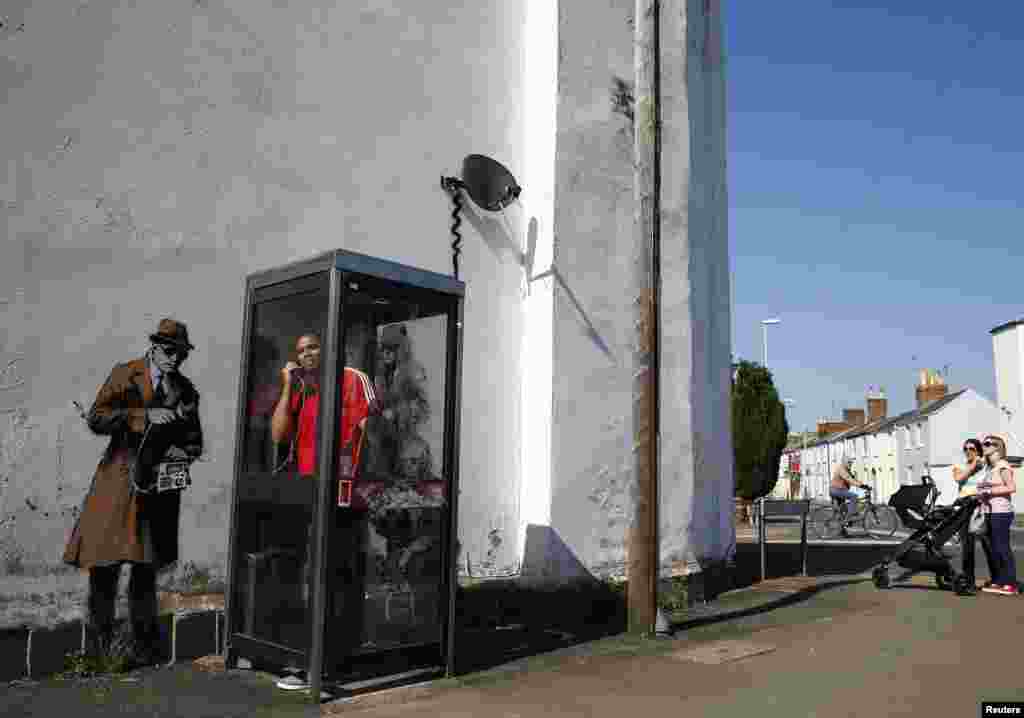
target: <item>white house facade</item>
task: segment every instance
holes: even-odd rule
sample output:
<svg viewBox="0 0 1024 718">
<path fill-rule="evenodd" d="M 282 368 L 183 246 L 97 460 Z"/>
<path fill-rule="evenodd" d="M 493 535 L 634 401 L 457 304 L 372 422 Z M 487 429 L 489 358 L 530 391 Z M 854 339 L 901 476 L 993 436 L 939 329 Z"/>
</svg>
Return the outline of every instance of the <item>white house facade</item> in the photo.
<svg viewBox="0 0 1024 718">
<path fill-rule="evenodd" d="M 957 493 L 952 478 L 952 466 L 962 460 L 961 448 L 963 440 L 1000 426 L 1000 411 L 993 402 L 971 389 L 963 389 L 931 402 L 916 410 L 886 419 L 881 419 L 817 441 L 800 452 L 803 477 L 802 492 L 806 498 L 827 499 L 831 473 L 836 463 L 849 456 L 854 458 L 853 470 L 858 477 L 873 488 L 876 500 L 885 503 L 901 485 L 918 483 L 923 475 L 928 474 L 936 481 L 941 492 L 939 503 L 950 503 Z"/>
<path fill-rule="evenodd" d="M 999 326 L 991 330 L 993 345 L 993 356 L 996 379 L 997 403 L 1000 410 L 1000 432 L 1006 436 L 1008 443 L 1008 454 L 1019 456 L 1024 455 L 1024 446 L 1021 442 L 1024 437 L 1024 360 L 1024 319 L 1019 319 Z"/>
</svg>

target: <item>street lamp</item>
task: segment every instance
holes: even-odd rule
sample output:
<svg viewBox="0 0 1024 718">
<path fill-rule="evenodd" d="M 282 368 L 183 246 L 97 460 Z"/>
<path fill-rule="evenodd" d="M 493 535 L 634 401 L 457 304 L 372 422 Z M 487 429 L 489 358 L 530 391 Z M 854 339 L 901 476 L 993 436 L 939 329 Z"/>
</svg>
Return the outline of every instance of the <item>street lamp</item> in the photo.
<svg viewBox="0 0 1024 718">
<path fill-rule="evenodd" d="M 781 320 L 776 318 L 762 320 L 761 322 L 763 329 L 763 364 L 766 369 L 768 368 L 768 354 L 767 335 L 768 325 L 780 324 Z"/>
</svg>

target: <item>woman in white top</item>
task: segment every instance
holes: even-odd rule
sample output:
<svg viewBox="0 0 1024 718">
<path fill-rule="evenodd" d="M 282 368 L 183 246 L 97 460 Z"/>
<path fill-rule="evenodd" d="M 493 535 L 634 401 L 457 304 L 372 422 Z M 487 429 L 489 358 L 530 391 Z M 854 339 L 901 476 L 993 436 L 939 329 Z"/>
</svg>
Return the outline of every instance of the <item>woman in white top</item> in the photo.
<svg viewBox="0 0 1024 718">
<path fill-rule="evenodd" d="M 958 486 L 961 497 L 977 494 L 977 485 L 985 471 L 985 464 L 982 455 L 982 442 L 975 438 L 965 440 L 963 447 L 965 462 L 964 467 L 954 466 L 953 477 Z M 975 551 L 976 539 L 979 539 L 985 556 L 990 575 L 995 576 L 995 565 L 988 536 L 972 534 L 965 525 L 960 534 L 962 570 L 968 581 L 968 588 L 964 595 L 976 595 Z M 991 579 L 984 587 L 993 585 Z"/>
<path fill-rule="evenodd" d="M 978 484 L 978 492 L 982 499 L 985 511 L 988 515 L 988 526 L 987 531 L 995 564 L 993 568 L 992 585 L 984 588 L 985 592 L 1006 595 L 1019 595 L 1019 588 L 1017 582 L 1015 560 L 1010 543 L 1010 529 L 1014 519 L 1014 511 L 1011 498 L 1016 489 L 1013 469 L 1006 460 L 1006 442 L 998 436 L 989 435 L 981 442 L 987 470 Z"/>
</svg>

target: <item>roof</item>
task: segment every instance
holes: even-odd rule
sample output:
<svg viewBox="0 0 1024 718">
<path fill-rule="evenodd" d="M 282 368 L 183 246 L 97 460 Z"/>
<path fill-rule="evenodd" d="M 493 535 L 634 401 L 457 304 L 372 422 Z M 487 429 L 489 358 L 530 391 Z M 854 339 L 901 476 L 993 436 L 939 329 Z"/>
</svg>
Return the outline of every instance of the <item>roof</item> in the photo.
<svg viewBox="0 0 1024 718">
<path fill-rule="evenodd" d="M 844 438 L 855 438 L 859 436 L 874 433 L 882 426 L 888 423 L 890 420 L 886 418 L 880 418 L 856 427 L 845 434 Z"/>
<path fill-rule="evenodd" d="M 1015 327 L 1024 324 L 1024 319 L 1018 319 L 1005 323 L 994 328 L 990 330 L 990 334 L 994 335 L 1001 332 Z"/>
<path fill-rule="evenodd" d="M 923 407 L 903 413 L 895 417 L 876 420 L 863 425 L 854 427 L 830 436 L 817 439 L 813 442 L 807 444 L 807 448 L 818 446 L 870 434 L 874 434 L 884 430 L 912 423 L 937 412 L 965 393 L 969 389 L 963 389 L 956 392 L 951 393 L 937 400 L 927 403 Z"/>
<path fill-rule="evenodd" d="M 919 409 L 908 413 L 906 419 L 896 424 L 908 423 L 935 413 L 940 410 L 965 393 L 968 389 L 963 389 L 956 392 L 951 393 L 937 400 L 928 403 Z"/>
</svg>

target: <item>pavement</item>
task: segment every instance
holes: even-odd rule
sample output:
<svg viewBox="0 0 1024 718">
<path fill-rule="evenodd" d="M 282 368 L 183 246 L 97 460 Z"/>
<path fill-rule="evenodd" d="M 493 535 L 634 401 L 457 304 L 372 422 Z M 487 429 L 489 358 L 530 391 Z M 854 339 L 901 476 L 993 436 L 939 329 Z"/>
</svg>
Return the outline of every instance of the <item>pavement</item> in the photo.
<svg viewBox="0 0 1024 718">
<path fill-rule="evenodd" d="M 798 576 L 799 546 L 768 543 L 768 581 L 759 581 L 759 546 L 743 541 L 737 546 L 737 588 L 672 616 L 676 635 L 670 639 L 644 639 L 623 635 L 563 647 L 468 674 L 317 705 L 302 695 L 276 690 L 273 677 L 256 671 L 203 669 L 193 663 L 139 670 L 124 676 L 85 680 L 19 681 L 0 687 L 0 716 L 187 716 L 191 718 L 359 714 L 368 718 L 400 715 L 443 716 L 616 716 L 638 710 L 735 717 L 753 711 L 759 716 L 978 715 L 980 700 L 1024 700 L 1024 683 L 1015 641 L 993 641 L 1024 624 L 1024 600 L 987 594 L 967 599 L 936 589 L 930 575 L 920 575 L 901 587 L 879 592 L 870 582 L 868 571 L 891 549 L 891 545 L 810 546 L 807 577 Z"/>
<path fill-rule="evenodd" d="M 370 718 L 400 716 L 442 716 L 457 718 L 482 715 L 521 718 L 548 716 L 694 715 L 714 717 L 754 715 L 764 718 L 800 716 L 978 716 L 982 700 L 1024 701 L 1024 689 L 1015 641 L 992 640 L 1019 625 L 1024 615 L 1024 603 L 1018 598 L 992 596 L 961 598 L 920 581 L 900 589 L 879 592 L 867 579 L 855 577 L 815 592 L 806 600 L 769 611 L 683 631 L 678 639 L 641 645 L 619 642 L 583 655 L 553 657 L 504 675 L 479 676 L 475 682 L 423 696 L 411 702 L 367 706 L 362 714 Z"/>
<path fill-rule="evenodd" d="M 0 688 L 0 714 L 8 718 L 58 716 L 72 711 L 75 718 L 97 718 L 114 714 L 121 716 L 187 716 L 191 718 L 232 718 L 246 716 L 309 716 L 385 710 L 418 706 L 421 702 L 462 695 L 467 690 L 474 693 L 547 670 L 561 671 L 562 664 L 575 666 L 594 660 L 600 663 L 610 657 L 643 656 L 661 651 L 676 640 L 642 639 L 621 635 L 565 647 L 458 677 L 387 690 L 315 706 L 302 693 L 281 691 L 273 685 L 278 677 L 252 670 L 203 669 L 210 661 L 140 669 L 121 676 L 65 680 L 56 677 L 38 681 L 16 680 Z M 727 621 L 738 621 L 795 603 L 824 589 L 866 579 L 862 577 L 827 576 L 819 577 L 782 577 L 723 594 L 715 600 L 690 607 L 673 621 L 676 632 L 691 635 Z"/>
</svg>

